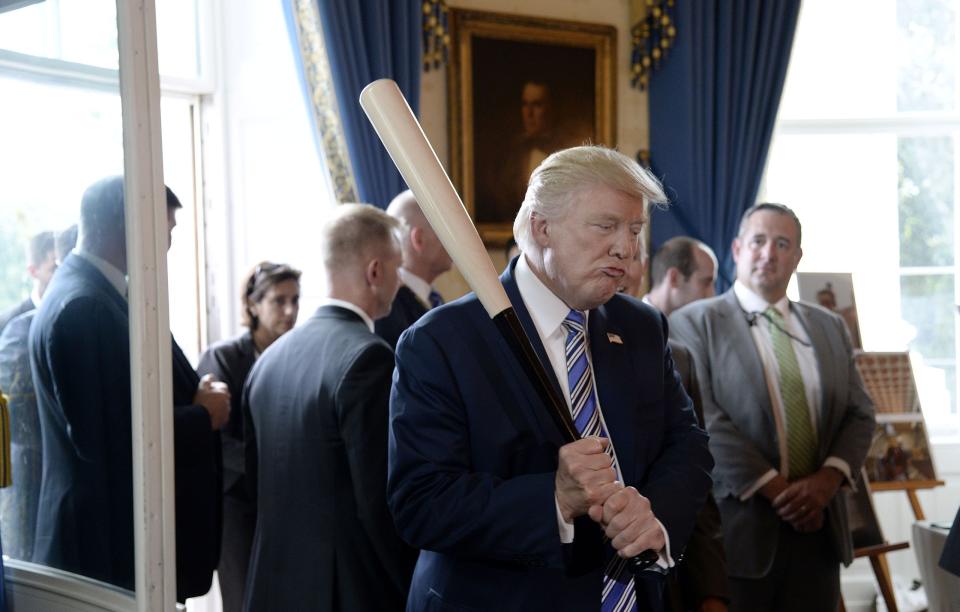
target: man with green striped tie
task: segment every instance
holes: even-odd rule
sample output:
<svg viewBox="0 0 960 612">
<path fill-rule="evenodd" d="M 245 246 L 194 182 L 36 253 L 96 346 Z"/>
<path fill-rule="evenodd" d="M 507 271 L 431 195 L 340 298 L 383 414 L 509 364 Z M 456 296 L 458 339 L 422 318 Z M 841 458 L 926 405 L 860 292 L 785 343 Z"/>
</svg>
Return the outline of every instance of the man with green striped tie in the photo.
<svg viewBox="0 0 960 612">
<path fill-rule="evenodd" d="M 764 202 L 746 210 L 732 248 L 737 273 L 734 287 L 721 296 L 692 303 L 670 315 L 671 335 L 690 349 L 700 384 L 705 419 L 714 461 L 714 493 L 721 512 L 733 610 L 837 610 L 839 598 L 839 564 L 852 562 L 852 545 L 843 495 L 836 495 L 841 486 L 852 486 L 868 449 L 874 425 L 873 405 L 854 366 L 850 340 L 840 317 L 816 305 L 788 300 L 785 289 L 802 256 L 800 220 L 789 207 Z"/>
</svg>

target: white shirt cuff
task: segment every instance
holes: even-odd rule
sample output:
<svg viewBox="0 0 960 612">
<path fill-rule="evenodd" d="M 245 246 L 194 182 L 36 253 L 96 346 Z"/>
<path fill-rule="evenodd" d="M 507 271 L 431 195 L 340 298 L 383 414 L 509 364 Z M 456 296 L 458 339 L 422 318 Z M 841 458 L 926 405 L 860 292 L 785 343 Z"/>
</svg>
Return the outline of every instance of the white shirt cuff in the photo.
<svg viewBox="0 0 960 612">
<path fill-rule="evenodd" d="M 660 551 L 658 551 L 658 558 L 657 565 L 664 569 L 668 569 L 674 567 L 675 563 L 671 555 L 670 548 L 670 539 L 667 531 L 659 519 L 655 519 L 663 534 L 665 542 L 664 548 Z"/>
<path fill-rule="evenodd" d="M 574 523 L 565 521 L 559 506 L 559 502 L 555 496 L 556 516 L 561 544 L 571 544 L 574 540 L 575 528 Z"/>
<path fill-rule="evenodd" d="M 778 471 L 771 469 L 758 479 L 753 485 L 740 495 L 740 501 L 746 501 L 752 497 L 760 489 L 778 475 Z"/>
<path fill-rule="evenodd" d="M 852 477 L 851 471 L 848 463 L 839 457 L 831 456 L 824 461 L 823 466 L 826 467 L 832 467 L 838 470 L 844 475 L 846 482 L 850 487 L 855 489 L 855 482 Z"/>
</svg>

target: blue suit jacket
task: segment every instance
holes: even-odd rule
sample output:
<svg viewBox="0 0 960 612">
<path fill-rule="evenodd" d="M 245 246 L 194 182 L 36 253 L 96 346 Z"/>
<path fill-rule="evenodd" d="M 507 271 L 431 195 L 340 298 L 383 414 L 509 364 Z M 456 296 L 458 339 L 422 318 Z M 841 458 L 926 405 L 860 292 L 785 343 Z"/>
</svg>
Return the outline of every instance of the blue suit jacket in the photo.
<svg viewBox="0 0 960 612">
<path fill-rule="evenodd" d="M 42 434 L 43 468 L 33 561 L 99 579 L 131 590 L 134 586 L 133 490 L 129 333 L 126 301 L 95 267 L 77 255 L 69 255 L 57 271 L 30 329 L 30 356 Z M 207 592 L 219 554 L 219 484 L 217 463 L 217 438 L 204 407 L 191 404 L 199 379 L 175 342 L 172 346 L 173 368 L 178 600 Z"/>
<path fill-rule="evenodd" d="M 473 294 L 430 312 L 401 337 L 391 398 L 388 498 L 399 533 L 412 545 L 422 549 L 408 600 L 408 610 L 451 609 L 543 610 L 599 608 L 604 558 L 600 530 L 585 516 L 576 520 L 574 545 L 561 545 L 557 526 L 554 484 L 558 449 L 564 441 L 526 378 L 517 360 Z M 675 373 L 669 349 L 665 319 L 653 309 L 620 294 L 590 313 L 589 332 L 598 395 L 626 483 L 640 489 L 669 533 L 673 556 L 678 558 L 709 488 L 711 463 L 706 434 L 697 427 L 692 407 Z M 550 364 L 528 313 L 520 297 L 511 265 L 500 279 L 543 364 Z M 653 582 L 645 609 L 659 609 L 659 576 Z M 617 334 L 622 343 L 612 342 L 608 334 Z"/>
</svg>

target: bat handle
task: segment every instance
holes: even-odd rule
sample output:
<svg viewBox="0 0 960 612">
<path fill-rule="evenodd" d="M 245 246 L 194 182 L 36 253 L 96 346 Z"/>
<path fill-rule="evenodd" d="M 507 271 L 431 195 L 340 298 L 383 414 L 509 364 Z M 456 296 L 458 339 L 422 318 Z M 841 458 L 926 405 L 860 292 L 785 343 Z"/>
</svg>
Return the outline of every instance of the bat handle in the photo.
<svg viewBox="0 0 960 612">
<path fill-rule="evenodd" d="M 510 346 L 558 428 L 568 444 L 581 438 L 573 422 L 565 401 L 559 394 L 552 384 L 543 364 L 534 351 L 530 342 L 514 309 L 509 307 L 492 318 L 505 340 Z M 654 550 L 646 550 L 629 560 L 630 569 L 635 575 L 655 564 L 659 557 Z"/>
</svg>

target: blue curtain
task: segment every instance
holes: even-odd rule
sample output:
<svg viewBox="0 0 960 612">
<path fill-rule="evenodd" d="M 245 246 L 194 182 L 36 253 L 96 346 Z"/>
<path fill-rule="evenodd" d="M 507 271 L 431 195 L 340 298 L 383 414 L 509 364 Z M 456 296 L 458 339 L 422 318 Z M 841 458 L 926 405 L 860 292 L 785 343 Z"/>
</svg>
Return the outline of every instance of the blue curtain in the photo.
<svg viewBox="0 0 960 612">
<path fill-rule="evenodd" d="M 790 55 L 801 0 L 681 0 L 676 3 L 674 20 L 678 31 L 676 42 L 663 66 L 653 74 L 650 89 L 650 143 L 652 168 L 662 179 L 672 203 L 668 210 L 653 212 L 651 227 L 653 247 L 676 235 L 690 235 L 712 246 L 720 260 L 719 291 L 728 288 L 734 279 L 731 246 L 742 213 L 755 202 L 763 172 Z"/>
<path fill-rule="evenodd" d="M 339 112 L 360 201 L 385 208 L 392 198 L 407 187 L 357 102 L 364 86 L 377 79 L 390 78 L 396 81 L 409 103 L 414 114 L 418 114 L 421 64 L 422 1 L 418 0 L 316 0 L 338 104 Z"/>
</svg>

